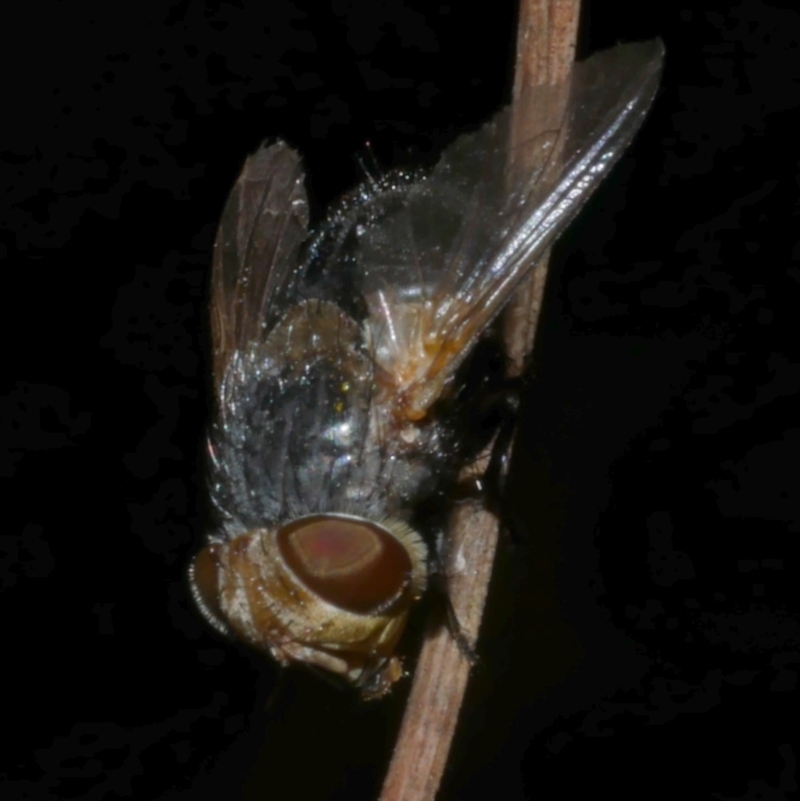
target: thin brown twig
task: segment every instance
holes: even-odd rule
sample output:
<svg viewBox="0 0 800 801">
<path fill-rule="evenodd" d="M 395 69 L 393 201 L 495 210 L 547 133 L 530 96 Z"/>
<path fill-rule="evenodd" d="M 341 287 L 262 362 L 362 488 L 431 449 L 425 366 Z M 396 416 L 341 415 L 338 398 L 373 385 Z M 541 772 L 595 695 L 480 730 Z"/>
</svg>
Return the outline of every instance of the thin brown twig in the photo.
<svg viewBox="0 0 800 801">
<path fill-rule="evenodd" d="M 519 14 L 513 98 L 517 98 L 525 91 L 533 87 L 546 84 L 556 85 L 567 81 L 574 61 L 580 0 L 521 0 Z M 547 277 L 549 257 L 549 251 L 540 260 L 536 268 L 517 291 L 504 313 L 504 335 L 506 351 L 510 361 L 510 373 L 519 376 L 532 349 Z"/>
<path fill-rule="evenodd" d="M 453 638 L 442 626 L 426 638 L 417 665 L 403 720 L 379 801 L 432 801 L 437 793 L 445 767 L 466 688 L 470 665 Z M 465 504 L 455 510 L 449 525 L 447 565 L 448 591 L 454 612 L 468 640 L 475 645 L 485 603 L 498 537 L 498 523 L 494 516 L 477 504 Z M 580 0 L 520 0 L 514 91 L 515 98 L 527 88 L 546 83 L 560 83 L 568 78 L 574 56 Z M 512 376 L 520 374 L 532 348 L 545 285 L 548 259 L 547 254 L 519 290 L 505 313 L 504 339 Z M 485 463 L 470 466 L 470 472 L 485 470 Z"/>
</svg>

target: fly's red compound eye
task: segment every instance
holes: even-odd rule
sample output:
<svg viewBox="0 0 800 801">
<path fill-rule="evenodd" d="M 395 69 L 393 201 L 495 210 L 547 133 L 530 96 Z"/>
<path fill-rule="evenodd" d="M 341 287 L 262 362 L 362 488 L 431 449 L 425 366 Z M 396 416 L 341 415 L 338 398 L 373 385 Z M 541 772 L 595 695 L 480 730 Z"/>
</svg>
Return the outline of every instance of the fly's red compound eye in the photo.
<svg viewBox="0 0 800 801">
<path fill-rule="evenodd" d="M 300 520 L 280 530 L 277 535 L 278 547 L 288 566 L 305 585 L 324 600 L 344 610 L 358 614 L 367 614 L 390 606 L 410 584 L 412 568 L 411 560 L 405 548 L 395 537 L 380 527 L 366 522 L 342 518 L 320 517 Z"/>
</svg>

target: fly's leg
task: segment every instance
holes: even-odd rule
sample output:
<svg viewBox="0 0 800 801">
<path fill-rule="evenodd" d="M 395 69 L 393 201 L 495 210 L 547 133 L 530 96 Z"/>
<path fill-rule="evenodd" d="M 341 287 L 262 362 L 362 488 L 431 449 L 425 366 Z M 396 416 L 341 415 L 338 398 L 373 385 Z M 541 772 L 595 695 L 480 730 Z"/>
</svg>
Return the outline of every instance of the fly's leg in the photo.
<svg viewBox="0 0 800 801">
<path fill-rule="evenodd" d="M 463 389 L 454 399 L 448 411 L 455 422 L 454 431 L 462 433 L 454 439 L 461 446 L 467 462 L 490 452 L 485 471 L 457 480 L 446 492 L 446 499 L 450 504 L 470 501 L 478 503 L 496 516 L 503 531 L 511 536 L 506 539 L 515 540 L 505 508 L 506 486 L 510 462 L 509 450 L 517 429 L 517 417 L 525 381 L 524 377 L 509 378 L 505 376 L 506 363 L 501 346 L 489 338 L 479 343 L 480 349 L 461 377 Z M 477 662 L 477 654 L 459 621 L 450 599 L 447 583 L 445 541 L 441 540 L 435 550 L 434 563 L 431 567 L 431 593 L 435 614 L 440 625 L 446 625 L 463 656 L 473 664 Z"/>
<path fill-rule="evenodd" d="M 453 498 L 455 502 L 471 501 L 480 503 L 497 518 L 502 531 L 508 535 L 512 543 L 517 540 L 504 509 L 505 490 L 510 461 L 510 450 L 517 428 L 517 414 L 520 404 L 520 381 L 514 380 L 507 391 L 497 394 L 492 405 L 492 415 L 497 417 L 495 433 L 491 446 L 488 465 L 482 476 L 475 476 L 460 480 L 453 489 Z M 444 566 L 446 562 L 444 551 L 444 542 L 440 540 L 437 550 L 436 562 L 431 577 L 434 602 L 439 607 L 438 616 L 441 624 L 446 624 L 450 635 L 456 643 L 463 657 L 473 666 L 479 662 L 478 655 L 461 625 L 451 600 L 447 585 L 447 576 Z"/>
<path fill-rule="evenodd" d="M 471 643 L 459 621 L 451 600 L 447 585 L 447 576 L 443 566 L 444 562 L 441 554 L 435 558 L 436 564 L 431 572 L 431 582 L 430 586 L 434 619 L 438 625 L 446 625 L 448 632 L 455 642 L 462 656 L 474 666 L 479 660 L 478 654 Z"/>
<path fill-rule="evenodd" d="M 522 392 L 524 385 L 524 378 L 506 379 L 502 388 L 480 402 L 481 413 L 479 418 L 484 426 L 490 427 L 494 432 L 487 468 L 481 476 L 474 476 L 459 480 L 452 489 L 452 499 L 457 502 L 469 500 L 479 502 L 497 517 L 505 533 L 509 535 L 513 542 L 516 538 L 505 511 L 506 485 L 511 458 L 510 447 L 516 434 L 518 414 Z"/>
<path fill-rule="evenodd" d="M 506 530 L 510 531 L 504 512 L 507 481 L 511 458 L 511 446 L 516 435 L 522 385 L 522 379 L 509 380 L 509 388 L 498 398 L 495 408 L 495 413 L 498 419 L 496 434 L 492 444 L 488 466 L 482 478 L 485 507 L 495 515 Z"/>
</svg>

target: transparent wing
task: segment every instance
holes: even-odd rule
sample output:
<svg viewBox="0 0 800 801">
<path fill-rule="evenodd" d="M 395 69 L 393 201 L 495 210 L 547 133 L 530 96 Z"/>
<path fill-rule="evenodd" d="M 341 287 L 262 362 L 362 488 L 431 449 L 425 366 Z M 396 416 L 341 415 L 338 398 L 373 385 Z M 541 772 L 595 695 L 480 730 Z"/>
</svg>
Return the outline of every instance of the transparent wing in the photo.
<svg viewBox="0 0 800 801">
<path fill-rule="evenodd" d="M 657 88 L 663 57 L 660 41 L 618 46 L 576 65 L 569 85 L 540 87 L 526 93 L 477 132 L 454 141 L 426 180 L 409 180 L 394 175 L 363 199 L 337 212 L 335 245 L 326 245 L 326 270 L 354 269 L 367 307 L 366 334 L 388 391 L 409 419 L 419 419 L 439 394 L 478 335 L 507 302 L 511 293 L 557 236 L 568 225 L 626 147 L 641 124 Z"/>
<path fill-rule="evenodd" d="M 211 312 L 214 384 L 223 410 L 225 406 L 226 374 L 231 361 L 237 354 L 244 356 L 264 339 L 286 307 L 298 274 L 298 253 L 307 233 L 308 209 L 301 158 L 283 142 L 263 147 L 247 159 L 226 203 L 215 240 L 212 270 Z"/>
</svg>

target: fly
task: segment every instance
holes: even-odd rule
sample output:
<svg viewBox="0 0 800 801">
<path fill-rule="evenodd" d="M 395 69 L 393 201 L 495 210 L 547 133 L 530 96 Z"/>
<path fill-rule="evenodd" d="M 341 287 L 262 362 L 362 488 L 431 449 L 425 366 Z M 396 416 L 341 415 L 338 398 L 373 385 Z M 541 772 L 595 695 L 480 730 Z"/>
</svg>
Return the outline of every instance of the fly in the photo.
<svg viewBox="0 0 800 801">
<path fill-rule="evenodd" d="M 618 46 L 576 65 L 568 85 L 532 89 L 476 132 L 456 139 L 430 173 L 394 173 L 363 184 L 333 207 L 315 232 L 309 233 L 303 168 L 299 156 L 283 142 L 263 146 L 247 159 L 225 206 L 214 246 L 211 307 L 215 409 L 208 436 L 210 495 L 217 523 L 190 568 L 192 592 L 199 609 L 213 627 L 272 655 L 281 664 L 296 662 L 323 668 L 346 678 L 368 697 L 382 696 L 403 673 L 395 650 L 410 609 L 425 591 L 431 559 L 418 510 L 473 456 L 449 409 L 459 392 L 459 369 L 539 257 L 571 221 L 637 132 L 656 92 L 664 53 L 660 41 Z M 525 137 L 516 136 L 512 120 L 524 119 Z"/>
</svg>

